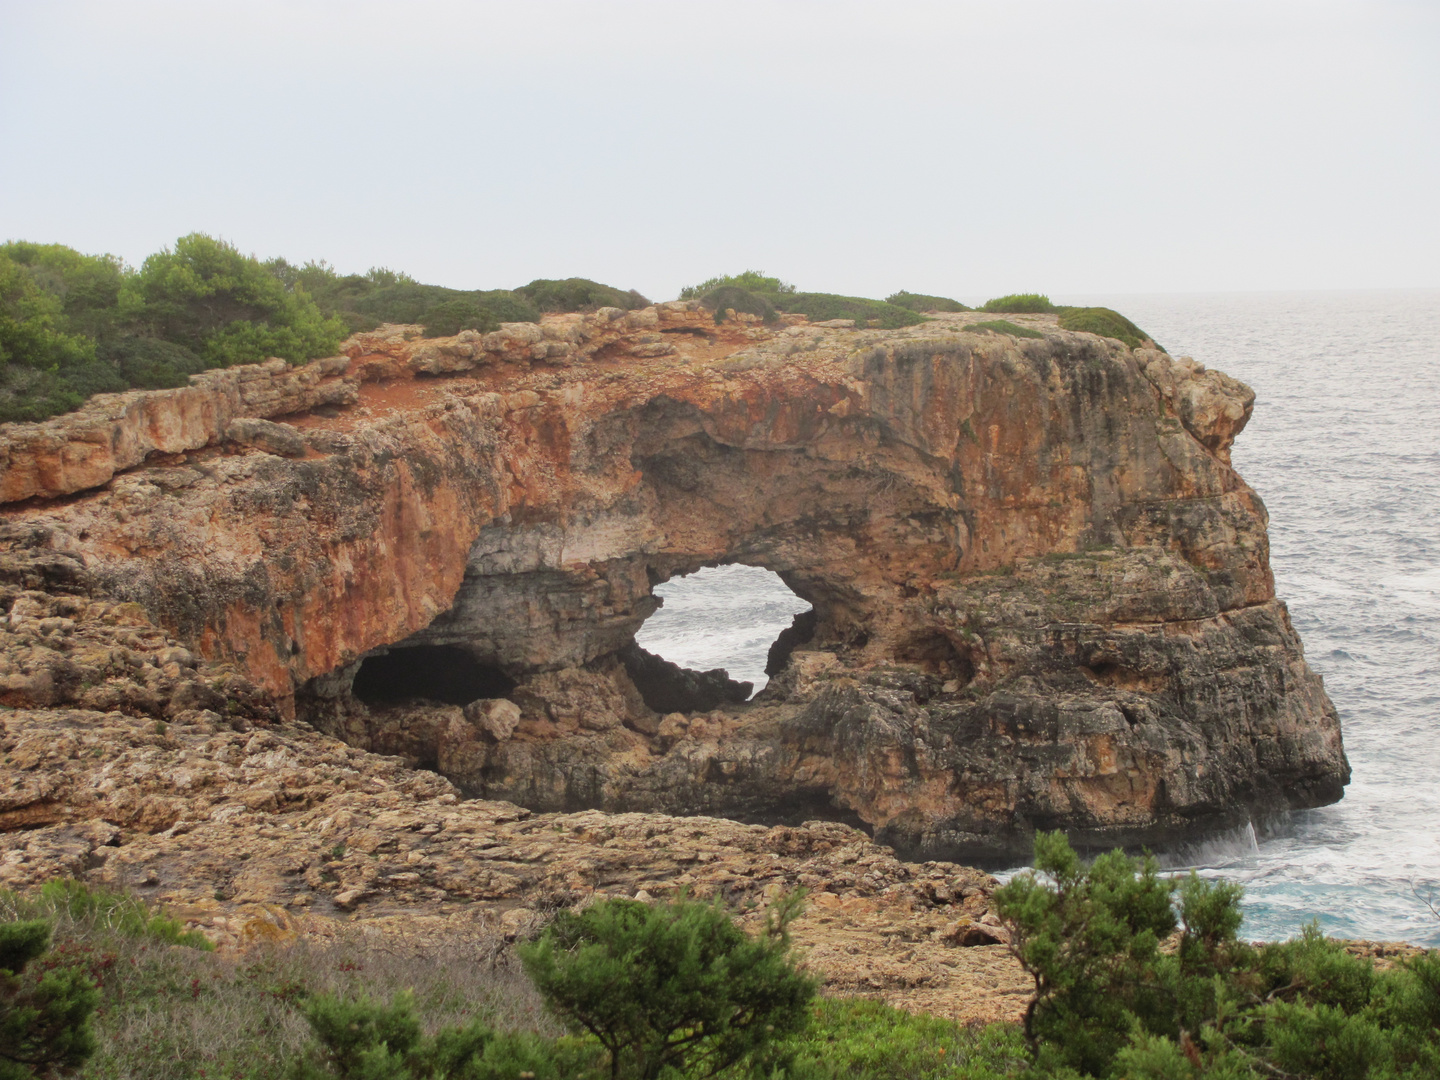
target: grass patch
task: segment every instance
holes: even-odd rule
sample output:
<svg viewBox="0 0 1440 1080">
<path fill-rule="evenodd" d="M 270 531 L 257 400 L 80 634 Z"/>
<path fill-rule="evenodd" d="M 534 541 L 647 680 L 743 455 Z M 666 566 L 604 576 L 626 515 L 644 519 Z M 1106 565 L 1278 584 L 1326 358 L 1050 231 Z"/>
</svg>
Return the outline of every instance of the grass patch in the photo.
<svg viewBox="0 0 1440 1080">
<path fill-rule="evenodd" d="M 100 1048 L 76 1075 L 83 1080 L 117 1080 L 134 1077 L 165 1080 L 289 1080 L 293 1064 L 311 1051 L 314 1033 L 299 1007 L 314 996 L 329 994 L 348 1001 L 364 998 L 390 1000 L 410 991 L 424 1030 L 432 1032 L 478 1020 L 501 1031 L 530 1032 L 549 1038 L 561 1035 L 500 933 L 457 937 L 456 944 L 423 950 L 377 949 L 359 934 L 327 943 L 303 941 L 257 947 L 241 954 L 216 954 L 202 936 L 150 909 L 137 897 L 95 889 L 76 882 L 53 882 L 32 897 L 0 892 L 0 921 L 41 918 L 52 924 L 54 947 L 45 960 L 49 966 L 80 967 L 98 984 L 102 1001 L 91 1022 Z"/>
<path fill-rule="evenodd" d="M 1057 309 L 1046 295 L 1035 293 L 1028 294 L 1011 294 L 989 300 L 978 309 L 986 312 L 1032 314 L 1054 313 Z"/>
<path fill-rule="evenodd" d="M 1043 338 L 1044 334 L 1031 328 L 1021 326 L 1006 320 L 991 320 L 971 324 L 961 328 L 962 331 L 973 332 L 991 332 L 1025 338 Z"/>
<path fill-rule="evenodd" d="M 923 313 L 932 312 L 962 312 L 972 310 L 968 306 L 949 298 L 923 294 L 917 294 L 902 290 L 885 298 L 887 303 Z"/>
<path fill-rule="evenodd" d="M 812 1023 L 807 1032 L 790 1040 L 785 1048 L 795 1056 L 788 1076 L 796 1080 L 837 1080 L 854 1077 L 883 1080 L 990 1080 L 1020 1074 L 1028 1059 L 1018 1026 L 997 1024 L 975 1029 L 940 1017 L 910 1014 L 871 999 L 819 999 L 812 1007 Z"/>
<path fill-rule="evenodd" d="M 1157 348 L 1161 348 L 1145 332 L 1128 319 L 1111 309 L 1102 307 L 1066 307 L 1060 309 L 1059 325 L 1062 329 L 1096 334 L 1103 337 L 1118 339 L 1132 349 L 1140 347 L 1148 342 Z"/>
<path fill-rule="evenodd" d="M 208 952 L 214 947 L 201 933 L 185 930 L 179 921 L 151 911 L 143 902 L 131 895 L 94 887 L 72 879 L 60 879 L 46 883 L 35 896 L 26 897 L 9 891 L 0 891 L 0 922 L 43 919 L 56 925 L 58 942 L 61 928 L 77 933 L 150 941 L 168 945 L 180 945 Z"/>
</svg>

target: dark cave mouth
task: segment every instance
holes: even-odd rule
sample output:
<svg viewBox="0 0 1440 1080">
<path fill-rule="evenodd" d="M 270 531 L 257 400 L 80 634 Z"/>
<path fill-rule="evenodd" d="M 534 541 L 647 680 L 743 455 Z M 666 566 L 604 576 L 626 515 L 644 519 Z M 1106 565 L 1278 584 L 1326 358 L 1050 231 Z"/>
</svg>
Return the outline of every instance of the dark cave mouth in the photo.
<svg viewBox="0 0 1440 1080">
<path fill-rule="evenodd" d="M 481 661 L 466 649 L 451 645 L 416 645 L 395 648 L 368 656 L 361 663 L 352 683 L 353 696 L 368 706 L 381 706 L 421 699 L 462 706 L 478 699 L 509 697 L 517 684 L 499 668 Z"/>
</svg>

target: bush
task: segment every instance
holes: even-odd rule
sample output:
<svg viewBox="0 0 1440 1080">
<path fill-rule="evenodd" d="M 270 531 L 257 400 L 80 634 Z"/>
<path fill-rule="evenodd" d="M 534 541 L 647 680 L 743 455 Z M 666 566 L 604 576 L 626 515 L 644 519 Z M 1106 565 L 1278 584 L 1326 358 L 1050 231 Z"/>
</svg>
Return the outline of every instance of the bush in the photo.
<svg viewBox="0 0 1440 1080">
<path fill-rule="evenodd" d="M 991 320 L 974 323 L 961 327 L 961 331 L 978 332 L 991 332 L 1026 338 L 1043 338 L 1043 333 L 1033 329 L 1015 324 L 1007 320 Z"/>
<path fill-rule="evenodd" d="M 633 310 L 649 306 L 649 301 L 635 290 L 622 290 L 584 278 L 570 278 L 561 280 L 537 279 L 513 291 L 541 312 L 548 313 L 587 312 L 604 307 L 614 307 L 626 310 Z"/>
<path fill-rule="evenodd" d="M 1111 309 L 1100 307 L 1066 307 L 1060 309 L 1059 325 L 1062 329 L 1096 334 L 1101 336 L 1120 340 L 1132 349 L 1147 344 L 1160 349 L 1148 335 L 1128 319 Z"/>
<path fill-rule="evenodd" d="M 779 316 L 773 304 L 763 296 L 748 291 L 733 285 L 725 285 L 712 290 L 701 297 L 700 302 L 705 309 L 711 311 L 717 324 L 723 322 L 727 311 L 732 311 L 760 316 L 766 324 L 777 322 Z"/>
<path fill-rule="evenodd" d="M 424 315 L 423 337 L 433 337 L 452 336 L 468 329 L 485 333 L 497 329 L 501 321 L 490 308 L 472 299 L 458 299 L 442 302 L 429 309 Z"/>
<path fill-rule="evenodd" d="M 526 1075 L 534 1080 L 566 1080 L 595 1071 L 601 1056 L 597 1047 L 569 1039 L 549 1040 L 530 1033 L 499 1033 L 477 1020 L 426 1035 L 415 1012 L 413 994 L 404 991 L 386 1005 L 364 997 L 352 1001 L 333 995 L 319 995 L 299 1005 L 318 1043 L 292 1070 L 293 1080 L 508 1080 Z"/>
<path fill-rule="evenodd" d="M 541 311 L 522 294 L 508 290 L 460 290 L 421 284 L 408 275 L 377 267 L 364 274 L 339 275 L 327 262 L 312 262 L 297 267 L 283 259 L 274 259 L 264 265 L 289 290 L 299 290 L 313 297 L 321 311 L 342 321 L 349 331 L 371 331 L 382 323 L 423 324 L 426 337 L 450 336 L 464 329 L 493 330 L 502 322 L 537 322 Z"/>
<path fill-rule="evenodd" d="M 97 357 L 94 339 L 70 331 L 65 313 L 64 278 L 59 272 L 39 261 L 38 255 L 44 252 L 38 245 L 8 244 L 0 246 L 0 420 L 37 420 L 77 406 L 85 399 L 84 386 L 105 380 L 96 378 Z"/>
<path fill-rule="evenodd" d="M 762 936 L 751 938 L 718 906 L 686 901 L 653 904 L 621 899 L 602 900 L 579 913 L 561 911 L 537 941 L 519 949 L 526 970 L 556 1016 L 574 1029 L 592 1033 L 609 1055 L 612 1077 L 623 1074 L 653 1080 L 669 1069 L 707 1078 L 744 1061 L 761 1068 L 775 1041 L 804 1028 L 816 981 L 798 971 L 790 952 L 788 925 L 799 913 L 799 897 L 791 897 L 771 907 Z"/>
<path fill-rule="evenodd" d="M 1117 851 L 1084 866 L 1059 833 L 1036 835 L 1035 871 L 1019 875 L 995 894 L 997 908 L 1012 930 L 1012 950 L 1035 982 L 1035 993 L 1025 1016 L 1024 1031 L 1040 1075 L 1080 1075 L 1147 1080 L 1208 1077 L 1214 1080 L 1252 1080 L 1273 1076 L 1331 1080 L 1440 1076 L 1440 957 L 1432 953 L 1391 971 L 1379 972 L 1311 927 L 1297 940 L 1254 947 L 1239 941 L 1241 887 L 1192 875 L 1182 882 L 1159 878 L 1153 859 L 1134 860 Z M 1180 934 L 1172 949 L 1158 946 L 1177 926 Z"/>
<path fill-rule="evenodd" d="M 55 1069 L 73 1070 L 95 1052 L 95 1040 L 90 1028 L 90 1018 L 100 1000 L 93 982 L 77 967 L 53 966 L 36 978 L 27 968 L 48 953 L 52 929 L 44 919 L 0 922 L 0 1080 L 10 1080 L 53 1075 Z"/>
<path fill-rule="evenodd" d="M 1011 294 L 989 300 L 978 309 L 986 312 L 1032 314 L 1052 313 L 1057 310 L 1048 297 L 1042 294 Z"/>
<path fill-rule="evenodd" d="M 934 312 L 962 312 L 972 310 L 968 306 L 949 298 L 899 291 L 886 298 L 887 303 L 923 313 Z"/>
<path fill-rule="evenodd" d="M 713 277 L 697 285 L 687 286 L 681 290 L 679 298 L 683 300 L 696 299 L 721 287 L 734 287 L 751 293 L 784 295 L 795 294 L 796 287 L 777 278 L 765 275 L 761 270 L 747 270 L 739 274 Z"/>
<path fill-rule="evenodd" d="M 232 244 L 196 232 L 177 240 L 175 246 L 148 257 L 135 274 L 127 276 L 118 301 L 129 322 L 141 333 L 186 347 L 211 368 L 258 362 L 274 355 L 297 363 L 335 352 L 347 329 L 341 320 L 324 316 L 303 288 L 288 289 L 255 257 L 242 255 Z"/>
</svg>

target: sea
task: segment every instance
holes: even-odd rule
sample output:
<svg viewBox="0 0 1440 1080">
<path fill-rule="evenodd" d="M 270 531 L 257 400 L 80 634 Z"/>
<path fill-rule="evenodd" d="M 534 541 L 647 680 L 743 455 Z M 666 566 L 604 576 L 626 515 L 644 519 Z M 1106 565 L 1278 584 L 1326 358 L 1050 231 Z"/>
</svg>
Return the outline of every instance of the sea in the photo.
<svg viewBox="0 0 1440 1080">
<path fill-rule="evenodd" d="M 1440 948 L 1440 291 L 1407 291 L 1071 296 L 1056 301 L 1111 306 L 1131 318 L 1173 355 L 1186 355 L 1247 382 L 1258 393 L 1254 415 L 1232 451 L 1234 466 L 1264 500 L 1270 512 L 1271 557 L 1279 594 L 1288 604 L 1311 666 L 1322 675 L 1339 712 L 1353 777 L 1341 803 L 1246 826 L 1160 855 L 1167 866 L 1238 881 L 1245 886 L 1243 934 L 1256 939 L 1286 939 L 1313 921 L 1332 936 L 1400 941 Z M 806 605 L 768 570 L 734 565 L 706 569 L 655 588 L 665 603 L 640 631 L 641 646 L 700 671 L 720 667 L 762 689 L 766 652 L 776 636 Z"/>
</svg>

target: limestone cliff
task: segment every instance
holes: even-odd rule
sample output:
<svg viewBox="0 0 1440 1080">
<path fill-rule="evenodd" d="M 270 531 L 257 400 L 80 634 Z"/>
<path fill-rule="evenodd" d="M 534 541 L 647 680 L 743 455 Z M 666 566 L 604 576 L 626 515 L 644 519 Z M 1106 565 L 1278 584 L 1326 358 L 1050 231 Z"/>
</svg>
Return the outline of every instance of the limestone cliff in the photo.
<svg viewBox="0 0 1440 1080">
<path fill-rule="evenodd" d="M 1273 589 L 1262 504 L 1229 465 L 1229 447 L 1251 413 L 1251 391 L 1192 362 L 1057 328 L 1052 317 L 1021 317 L 1044 335 L 1030 340 L 970 330 L 964 314 L 897 331 L 723 322 L 687 303 L 626 313 L 611 309 L 437 341 L 416 341 L 400 327 L 354 338 L 316 380 L 342 385 L 265 432 L 238 420 L 281 411 L 228 406 L 203 445 L 154 444 L 169 456 L 114 455 L 113 475 L 56 468 L 96 429 L 94 419 L 8 429 L 0 477 L 10 522 L 43 531 L 48 547 L 83 564 L 101 594 L 132 602 L 205 656 L 234 663 L 292 714 L 348 741 L 443 773 L 468 794 L 548 811 L 606 810 L 704 814 L 770 824 L 825 817 L 862 825 L 902 852 L 933 858 L 1009 858 L 1026 851 L 1034 828 L 1066 827 L 1080 843 L 1162 843 L 1259 814 L 1334 801 L 1349 777 L 1336 716 Z M 777 678 L 754 702 L 643 660 L 632 644 L 658 581 L 728 561 L 772 568 L 816 610 L 776 655 Z M 154 417 L 210 388 L 132 395 L 102 408 Z"/>
</svg>

